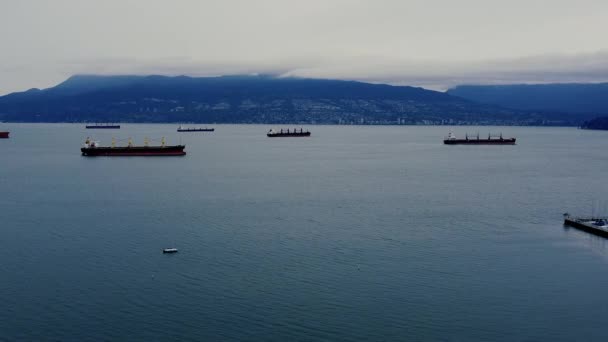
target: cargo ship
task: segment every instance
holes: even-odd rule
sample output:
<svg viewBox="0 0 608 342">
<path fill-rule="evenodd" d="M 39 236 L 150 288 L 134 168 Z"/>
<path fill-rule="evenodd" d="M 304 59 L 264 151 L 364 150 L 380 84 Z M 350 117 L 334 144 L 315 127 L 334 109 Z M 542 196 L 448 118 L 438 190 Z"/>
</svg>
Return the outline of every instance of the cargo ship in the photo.
<svg viewBox="0 0 608 342">
<path fill-rule="evenodd" d="M 302 128 L 300 130 L 294 129 L 290 131 L 289 129 L 285 130 L 282 129 L 278 131 L 276 131 L 272 129 L 267 133 L 267 137 L 308 137 L 312 134 L 308 131 L 305 131 L 304 132 Z"/>
<path fill-rule="evenodd" d="M 0 139 L 8 139 L 9 137 L 9 133 L 11 132 L 5 131 L 0 131 Z"/>
<path fill-rule="evenodd" d="M 185 127 L 179 126 L 177 130 L 177 132 L 214 132 L 214 128 L 209 128 L 191 127 Z"/>
<path fill-rule="evenodd" d="M 120 125 L 114 124 L 92 124 L 88 125 L 85 125 L 86 129 L 120 129 Z"/>
<path fill-rule="evenodd" d="M 164 144 L 166 139 L 162 138 L 160 146 L 150 146 L 147 139 L 144 140 L 144 146 L 134 146 L 130 138 L 127 145 L 128 146 L 117 146 L 115 141 L 113 138 L 111 146 L 100 146 L 98 141 L 94 141 L 89 138 L 87 138 L 83 147 L 81 149 L 82 156 L 182 156 L 187 154 L 184 150 L 185 145 L 176 145 L 172 146 Z"/>
<path fill-rule="evenodd" d="M 451 131 L 448 136 L 443 140 L 444 144 L 453 145 L 515 145 L 516 139 L 514 138 L 503 138 L 502 133 L 498 136 L 493 136 L 489 134 L 487 139 L 481 139 L 478 134 L 476 137 L 469 137 L 467 133 L 464 139 L 458 139 Z"/>
</svg>

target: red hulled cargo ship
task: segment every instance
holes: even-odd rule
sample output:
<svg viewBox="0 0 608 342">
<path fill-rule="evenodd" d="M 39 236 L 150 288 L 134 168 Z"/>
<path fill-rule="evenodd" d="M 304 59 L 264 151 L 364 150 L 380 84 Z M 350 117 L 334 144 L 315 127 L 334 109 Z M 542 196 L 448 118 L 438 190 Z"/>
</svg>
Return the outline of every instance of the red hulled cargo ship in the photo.
<svg viewBox="0 0 608 342">
<path fill-rule="evenodd" d="M 128 146 L 115 146 L 115 141 L 112 142 L 112 146 L 100 146 L 99 142 L 91 140 L 88 137 L 84 145 L 81 150 L 83 156 L 182 156 L 187 154 L 184 150 L 185 145 L 166 145 L 163 137 L 161 146 L 152 146 L 148 145 L 147 138 L 143 146 L 134 146 L 129 138 Z"/>
</svg>

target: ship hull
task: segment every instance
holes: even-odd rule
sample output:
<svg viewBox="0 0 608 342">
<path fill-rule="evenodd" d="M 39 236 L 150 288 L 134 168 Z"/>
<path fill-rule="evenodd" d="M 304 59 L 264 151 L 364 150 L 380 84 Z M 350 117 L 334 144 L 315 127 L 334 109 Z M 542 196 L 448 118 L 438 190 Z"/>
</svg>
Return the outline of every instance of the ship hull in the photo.
<svg viewBox="0 0 608 342">
<path fill-rule="evenodd" d="M 178 129 L 177 132 L 214 132 L 214 131 L 213 127 L 212 129 Z"/>
<path fill-rule="evenodd" d="M 267 137 L 308 137 L 312 134 L 309 132 L 305 132 L 303 133 L 269 133 L 268 132 Z"/>
<path fill-rule="evenodd" d="M 99 126 L 95 125 L 85 125 L 86 129 L 120 129 L 120 125 L 103 125 Z"/>
<path fill-rule="evenodd" d="M 444 144 L 449 145 L 515 145 L 516 141 L 515 137 L 510 139 L 454 139 L 448 139 L 444 140 Z"/>
<path fill-rule="evenodd" d="M 182 156 L 187 154 L 184 150 L 185 145 L 177 145 L 175 146 L 152 146 L 146 147 L 142 146 L 132 147 L 96 147 L 90 148 L 84 147 L 80 149 L 83 156 L 156 156 Z"/>
<path fill-rule="evenodd" d="M 563 225 L 574 227 L 587 232 L 604 237 L 608 237 L 608 231 L 606 228 L 594 225 L 589 223 L 584 220 L 579 219 L 570 217 L 566 217 Z"/>
<path fill-rule="evenodd" d="M 0 132 L 0 139 L 8 139 L 9 137 L 9 133 L 11 132 Z"/>
</svg>

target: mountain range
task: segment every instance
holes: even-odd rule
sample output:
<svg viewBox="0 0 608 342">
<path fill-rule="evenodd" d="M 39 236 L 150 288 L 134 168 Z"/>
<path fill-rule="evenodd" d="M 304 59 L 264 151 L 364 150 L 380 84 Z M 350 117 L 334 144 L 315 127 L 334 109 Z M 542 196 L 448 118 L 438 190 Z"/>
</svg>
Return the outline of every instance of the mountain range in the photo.
<svg viewBox="0 0 608 342">
<path fill-rule="evenodd" d="M 482 85 L 466 85 L 458 86 L 448 90 L 448 94 L 480 103 L 495 105 L 514 109 L 530 111 L 570 113 L 575 114 L 608 115 L 608 83 L 583 84 L 571 83 L 558 84 Z"/>
<path fill-rule="evenodd" d="M 548 125 L 576 125 L 591 118 L 591 114 L 515 107 L 498 101 L 481 101 L 459 93 L 459 88 L 441 92 L 406 86 L 396 86 L 350 81 L 278 77 L 272 76 L 170 77 L 166 76 L 117 76 L 75 75 L 54 87 L 46 89 L 32 89 L 0 97 L 0 120 L 19 122 L 205 122 L 228 123 L 307 123 L 330 124 L 453 124 Z"/>
</svg>

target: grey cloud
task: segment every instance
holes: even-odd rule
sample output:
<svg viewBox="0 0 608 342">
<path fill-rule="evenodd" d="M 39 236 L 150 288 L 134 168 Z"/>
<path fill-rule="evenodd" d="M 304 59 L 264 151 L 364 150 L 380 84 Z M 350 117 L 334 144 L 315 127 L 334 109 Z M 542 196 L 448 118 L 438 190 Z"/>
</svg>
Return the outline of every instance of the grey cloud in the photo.
<svg viewBox="0 0 608 342">
<path fill-rule="evenodd" d="M 459 83 L 584 82 L 606 81 L 606 32 L 608 28 L 608 0 L 521 0 L 499 1 L 477 0 L 304 0 L 179 0 L 107 0 L 94 2 L 75 0 L 49 1 L 9 1 L 0 12 L 0 39 L 2 46 L 0 57 L 0 94 L 32 87 L 48 87 L 76 73 L 125 74 L 186 74 L 196 76 L 231 74 L 266 73 L 297 76 L 335 78 L 414 85 L 442 89 Z"/>
<path fill-rule="evenodd" d="M 96 74 L 155 74 L 170 75 L 215 76 L 233 74 L 271 74 L 286 77 L 304 77 L 342 79 L 399 85 L 409 85 L 441 90 L 460 84 L 490 84 L 580 82 L 608 82 L 608 52 L 603 51 L 591 54 L 534 56 L 524 58 L 462 62 L 422 61 L 393 59 L 373 56 L 352 58 L 327 58 L 323 59 L 301 58 L 252 61 L 231 61 L 199 62 L 187 57 L 174 57 L 152 60 L 147 60 L 124 58 L 76 60 L 64 63 L 62 69 L 66 75 L 79 73 Z"/>
</svg>

